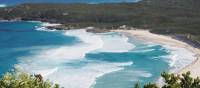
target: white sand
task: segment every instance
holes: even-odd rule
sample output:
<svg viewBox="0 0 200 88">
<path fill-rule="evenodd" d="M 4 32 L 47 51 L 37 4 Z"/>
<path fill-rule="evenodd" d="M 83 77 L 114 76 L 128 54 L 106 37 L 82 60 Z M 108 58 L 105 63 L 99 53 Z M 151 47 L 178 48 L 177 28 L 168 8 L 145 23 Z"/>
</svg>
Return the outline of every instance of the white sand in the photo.
<svg viewBox="0 0 200 88">
<path fill-rule="evenodd" d="M 62 25 L 58 23 L 54 23 L 42 22 L 43 23 L 42 26 L 49 27 L 57 26 Z"/>
<path fill-rule="evenodd" d="M 144 41 L 148 41 L 156 43 L 163 45 L 168 45 L 174 47 L 180 48 L 184 48 L 191 51 L 191 52 L 195 53 L 196 58 L 197 58 L 194 62 L 189 65 L 185 67 L 181 67 L 184 68 L 176 73 L 178 74 L 181 74 L 186 72 L 189 71 L 191 72 L 191 76 L 194 77 L 200 76 L 200 49 L 193 47 L 190 45 L 186 43 L 172 38 L 173 37 L 167 36 L 156 34 L 151 33 L 147 30 L 113 30 L 113 31 L 131 35 L 138 38 L 139 39 Z"/>
</svg>

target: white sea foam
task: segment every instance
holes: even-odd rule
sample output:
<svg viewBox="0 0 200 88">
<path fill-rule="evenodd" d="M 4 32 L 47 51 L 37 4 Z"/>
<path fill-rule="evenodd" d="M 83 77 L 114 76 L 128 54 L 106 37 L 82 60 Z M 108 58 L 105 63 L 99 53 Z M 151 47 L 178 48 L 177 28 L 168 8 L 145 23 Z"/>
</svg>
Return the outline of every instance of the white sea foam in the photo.
<svg viewBox="0 0 200 88">
<path fill-rule="evenodd" d="M 54 83 L 58 83 L 62 86 L 66 88 L 88 88 L 93 85 L 95 84 L 95 80 L 99 77 L 100 77 L 108 73 L 109 73 L 121 70 L 125 67 L 123 66 L 128 66 L 132 64 L 132 62 L 120 63 L 111 63 L 99 61 L 95 62 L 90 62 L 80 67 L 75 67 L 68 65 L 64 65 L 64 64 L 63 60 L 47 60 L 43 59 L 27 58 L 30 60 L 24 60 L 19 64 L 15 66 L 26 72 L 33 74 L 41 74 L 44 78 L 54 82 Z"/>
<path fill-rule="evenodd" d="M 58 23 L 51 23 L 38 21 L 29 21 L 27 22 L 38 23 L 40 24 L 39 28 L 37 25 L 35 29 L 35 30 L 42 31 L 51 31 L 49 32 L 58 31 L 55 29 L 49 29 L 46 27 L 57 26 L 62 25 Z"/>
<path fill-rule="evenodd" d="M 169 54 L 169 55 L 160 56 L 152 58 L 153 59 L 164 58 L 167 63 L 168 61 L 170 68 L 170 72 L 174 72 L 172 73 L 179 71 L 185 67 L 190 64 L 196 59 L 195 55 L 196 54 L 191 51 L 185 48 L 175 47 L 167 45 L 161 45 L 164 48 L 162 49 L 166 49 Z M 156 45 L 160 45 L 158 44 L 151 42 L 146 42 L 147 45 L 148 43 L 148 47 L 154 46 Z"/>
<path fill-rule="evenodd" d="M 60 69 L 57 73 L 52 74 L 49 78 L 53 80 L 56 80 L 57 83 L 59 83 L 67 88 L 88 88 L 95 84 L 95 80 L 100 77 L 108 73 L 115 72 L 113 71 L 118 71 L 123 69 L 123 66 L 128 66 L 132 64 L 131 62 L 123 63 L 110 63 L 102 62 L 99 62 L 95 63 L 90 63 L 87 65 L 79 69 L 69 68 Z M 63 77 L 64 75 L 64 79 Z M 60 71 L 62 72 L 59 72 Z"/>
<path fill-rule="evenodd" d="M 169 62 L 169 67 L 170 65 L 171 69 L 170 71 L 172 72 L 176 72 L 180 70 L 184 67 L 185 67 L 190 64 L 196 59 L 195 57 L 195 53 L 194 53 L 191 51 L 184 48 L 173 47 L 165 45 L 163 46 L 170 51 L 167 51 L 171 54 L 165 57 L 168 59 L 165 61 Z"/>
<path fill-rule="evenodd" d="M 82 30 L 70 30 L 65 33 L 65 35 L 70 36 L 74 36 L 78 38 L 82 43 L 72 46 L 64 46 L 54 49 L 50 49 L 47 51 L 48 50 L 40 51 L 43 53 L 40 53 L 39 57 L 36 58 L 45 58 L 45 57 L 49 59 L 67 59 L 65 58 L 72 59 L 77 59 L 84 58 L 85 54 L 89 53 L 90 52 L 95 51 L 95 50 L 99 52 L 127 52 L 135 47 L 134 46 L 134 45 L 130 43 L 128 43 L 128 38 L 124 36 L 106 35 L 98 35 L 91 33 L 86 32 L 84 29 L 80 29 Z M 42 29 L 36 29 L 39 30 L 47 30 L 44 28 L 40 28 Z M 59 56 L 58 58 L 56 57 Z"/>
<path fill-rule="evenodd" d="M 151 52 L 155 50 L 156 49 L 145 49 L 141 50 L 136 50 L 131 52 L 141 53 L 150 52 Z"/>
<path fill-rule="evenodd" d="M 129 71 L 126 71 L 126 74 L 131 75 L 129 76 L 133 75 L 135 77 L 146 77 L 147 78 L 152 76 L 152 74 L 146 71 L 141 70 L 137 70 L 131 71 L 133 70 Z M 137 81 L 138 81 L 138 80 L 137 79 Z"/>
<path fill-rule="evenodd" d="M 42 26 L 46 26 L 44 27 L 49 26 L 47 27 L 52 26 L 58 26 L 62 24 L 54 23 L 42 22 Z"/>
<path fill-rule="evenodd" d="M 152 74 L 146 71 L 133 71 L 135 72 L 133 73 L 138 75 L 138 77 L 143 77 L 147 78 L 152 76 Z"/>
<path fill-rule="evenodd" d="M 121 71 L 123 72 L 119 74 L 122 75 L 124 75 L 125 79 L 126 82 L 127 80 L 133 82 L 137 82 L 139 79 L 140 82 L 144 82 L 146 78 L 152 77 L 152 74 L 148 71 L 143 70 L 139 69 L 135 69 L 133 70 L 129 70 Z M 140 79 L 143 78 L 145 79 Z"/>
<path fill-rule="evenodd" d="M 41 26 L 45 27 L 54 26 L 58 26 L 63 24 L 56 23 L 52 23 L 39 21 L 29 21 L 27 22 L 40 23 L 41 25 Z"/>
<path fill-rule="evenodd" d="M 129 40 L 127 36 L 114 34 L 109 34 L 109 35 L 105 33 L 106 34 L 102 34 L 100 35 L 104 43 L 102 47 L 103 48 L 101 48 L 96 51 L 105 52 L 127 52 L 131 50 L 135 47 L 133 44 L 128 42 L 128 40 Z"/>
<path fill-rule="evenodd" d="M 46 31 L 48 29 L 45 27 L 37 27 L 36 30 L 41 31 Z"/>
<path fill-rule="evenodd" d="M 44 23 L 40 21 L 36 21 L 32 20 L 33 21 L 28 21 L 26 22 L 38 23 L 42 23 L 40 24 Z"/>
<path fill-rule="evenodd" d="M 7 6 L 6 4 L 0 4 L 0 8 L 4 7 L 8 7 Z"/>
<path fill-rule="evenodd" d="M 80 43 L 70 46 L 63 46 L 50 48 L 46 48 L 41 50 L 36 50 L 29 52 L 33 55 L 25 57 L 23 57 L 19 58 L 20 63 L 15 66 L 29 73 L 34 74 L 42 74 L 45 78 L 60 84 L 60 85 L 65 87 L 68 88 L 88 88 L 95 84 L 95 80 L 100 77 L 104 75 L 112 72 L 121 70 L 126 66 L 133 64 L 132 62 L 120 63 L 115 63 L 99 61 L 91 61 L 86 60 L 85 56 L 87 53 L 98 52 L 127 52 L 131 50 L 135 47 L 134 45 L 128 42 L 128 37 L 122 35 L 102 34 L 95 34 L 86 32 L 83 28 L 79 30 L 70 30 L 65 32 L 64 35 L 69 36 L 73 36 L 79 39 Z M 179 70 L 183 67 L 189 64 L 195 59 L 193 53 L 183 48 L 176 48 L 168 46 L 163 46 L 167 49 L 169 49 L 169 53 L 172 54 L 167 57 L 166 61 L 168 61 L 170 66 L 171 67 L 173 72 Z M 139 77 L 150 77 L 153 75 L 147 72 L 139 71 L 141 72 L 135 73 Z M 67 65 L 65 65 L 69 63 L 78 64 L 84 60 L 89 63 L 84 64 L 83 66 L 79 66 Z M 153 49 L 148 49 L 139 51 L 137 52 L 149 52 L 155 50 Z M 154 46 L 153 44 L 149 44 L 146 48 Z M 45 27 L 42 29 L 36 29 L 39 30 L 46 30 Z"/>
<path fill-rule="evenodd" d="M 51 29 L 51 30 L 45 27 L 36 27 L 36 29 L 34 30 L 41 31 L 46 31 L 53 32 L 58 30 L 55 29 Z"/>
<path fill-rule="evenodd" d="M 77 37 L 80 41 L 80 43 L 70 46 L 66 46 L 54 47 L 50 49 L 35 50 L 30 52 L 33 55 L 22 57 L 20 57 L 19 60 L 20 63 L 15 66 L 16 67 L 26 72 L 33 74 L 40 74 L 46 78 L 67 88 L 88 88 L 94 84 L 96 79 L 108 73 L 121 70 L 126 66 L 133 64 L 132 62 L 119 63 L 115 63 L 99 61 L 89 61 L 85 59 L 85 55 L 99 49 L 103 47 L 102 52 L 107 51 L 111 51 L 115 52 L 115 50 L 113 49 L 107 49 L 104 47 L 104 43 L 105 45 L 104 39 L 106 39 L 104 35 L 99 35 L 87 32 L 83 29 L 80 30 L 73 30 L 67 31 L 64 35 Z M 79 63 L 83 61 L 89 62 L 81 66 L 66 65 L 69 63 L 76 64 L 81 64 Z M 129 48 L 124 48 L 120 50 L 118 47 L 116 50 L 117 52 L 122 51 L 127 51 L 131 49 L 132 47 L 128 44 Z M 118 42 L 127 45 L 127 39 L 125 40 L 119 38 Z M 108 36 L 111 40 L 112 37 Z M 111 42 L 110 42 L 106 44 L 111 44 Z M 104 38 L 101 37 L 103 36 Z"/>
<path fill-rule="evenodd" d="M 0 20 L 0 22 L 11 22 L 8 20 Z"/>
<path fill-rule="evenodd" d="M 101 48 L 103 45 L 103 41 L 100 37 L 100 36 L 90 33 L 89 33 L 84 30 L 70 30 L 72 31 L 67 31 L 65 34 L 65 35 L 70 36 L 74 36 L 78 38 L 82 43 L 71 46 L 63 46 L 59 47 L 46 50 L 41 50 L 40 53 L 36 52 L 33 52 L 34 57 L 33 55 L 32 57 L 37 58 L 46 59 L 44 58 L 51 59 L 57 59 L 55 60 L 61 59 L 65 59 L 72 60 L 81 59 L 85 57 L 85 53 L 86 54 L 94 50 Z"/>
</svg>

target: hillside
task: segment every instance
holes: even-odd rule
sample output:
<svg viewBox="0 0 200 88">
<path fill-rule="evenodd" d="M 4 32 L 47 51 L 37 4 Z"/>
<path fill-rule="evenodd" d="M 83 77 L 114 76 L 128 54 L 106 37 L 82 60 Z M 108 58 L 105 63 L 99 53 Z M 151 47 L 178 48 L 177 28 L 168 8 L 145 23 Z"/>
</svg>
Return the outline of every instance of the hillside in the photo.
<svg viewBox="0 0 200 88">
<path fill-rule="evenodd" d="M 151 32 L 163 34 L 171 34 L 181 36 L 181 38 L 186 39 L 192 40 L 192 42 L 199 43 L 200 39 L 200 0 L 144 0 L 138 3 L 120 3 L 116 4 L 112 3 L 108 4 L 49 4 L 45 3 L 41 4 L 24 4 L 12 7 L 2 8 L 0 10 L 0 19 L 11 19 L 34 20 L 38 20 L 52 22 L 56 22 L 64 24 L 67 26 L 80 27 L 95 26 L 95 27 L 111 29 L 109 28 L 117 28 L 122 25 L 125 25 L 138 28 L 149 29 L 151 30 Z"/>
</svg>

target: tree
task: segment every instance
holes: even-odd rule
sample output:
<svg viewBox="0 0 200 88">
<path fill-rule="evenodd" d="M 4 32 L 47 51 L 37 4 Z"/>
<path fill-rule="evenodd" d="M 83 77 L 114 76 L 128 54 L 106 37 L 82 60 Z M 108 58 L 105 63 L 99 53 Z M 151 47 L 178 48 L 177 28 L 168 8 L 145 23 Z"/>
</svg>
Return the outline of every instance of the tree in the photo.
<svg viewBox="0 0 200 88">
<path fill-rule="evenodd" d="M 179 75 L 171 74 L 164 72 L 160 75 L 164 78 L 165 82 L 165 85 L 161 88 L 181 88 L 180 84 L 178 80 L 180 80 L 180 76 Z"/>
<path fill-rule="evenodd" d="M 48 81 L 44 81 L 41 75 L 37 74 L 39 75 L 29 75 L 25 73 L 19 72 L 16 72 L 12 73 L 7 73 L 2 76 L 2 78 L 0 78 L 0 88 L 59 88 L 59 85 L 57 84 L 54 85 Z"/>
<path fill-rule="evenodd" d="M 145 85 L 144 84 L 144 88 L 160 88 L 155 84 L 149 83 Z"/>
<path fill-rule="evenodd" d="M 183 76 L 172 74 L 174 73 L 170 74 L 165 72 L 164 71 L 161 75 L 164 80 L 165 83 L 161 88 L 200 88 L 200 81 L 199 77 L 195 78 L 195 79 L 190 76 L 190 72 L 188 72 L 181 75 Z M 145 87 L 142 88 L 159 88 L 156 84 L 149 83 L 143 86 Z M 136 87 L 135 88 L 141 88 L 137 86 L 139 85 L 138 84 L 138 82 L 136 86 L 135 84 Z"/>
<path fill-rule="evenodd" d="M 199 77 L 198 77 L 194 79 L 190 76 L 190 72 L 186 72 L 188 73 L 182 74 L 183 78 L 179 79 L 182 81 L 180 82 L 181 88 L 200 88 L 200 81 Z"/>
</svg>

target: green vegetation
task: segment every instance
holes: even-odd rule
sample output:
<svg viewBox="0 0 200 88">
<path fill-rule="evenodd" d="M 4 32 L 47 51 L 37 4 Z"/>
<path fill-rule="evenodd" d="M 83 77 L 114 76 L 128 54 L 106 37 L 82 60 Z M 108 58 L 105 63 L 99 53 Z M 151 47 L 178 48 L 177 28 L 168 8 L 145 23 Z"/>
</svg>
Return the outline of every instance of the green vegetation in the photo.
<svg viewBox="0 0 200 88">
<path fill-rule="evenodd" d="M 0 78 L 0 88 L 60 88 L 59 85 L 56 84 L 54 85 L 51 83 L 47 81 L 45 81 L 43 80 L 41 75 L 38 75 L 30 76 L 27 74 L 20 72 L 16 72 L 14 73 L 8 73 L 4 74 L 2 78 Z"/>
<path fill-rule="evenodd" d="M 190 76 L 190 72 L 188 72 L 184 74 L 182 74 L 182 78 L 180 75 L 170 74 L 165 72 L 160 75 L 163 77 L 165 83 L 161 88 L 200 88 L 200 81 L 199 77 L 195 78 L 195 79 Z M 144 87 L 142 88 L 159 88 L 156 84 L 149 83 L 149 84 L 144 85 Z M 136 83 L 134 88 L 140 88 L 139 85 L 139 83 Z"/>
<path fill-rule="evenodd" d="M 52 83 L 48 81 L 44 81 L 41 75 L 31 75 L 31 76 L 25 73 L 20 72 L 18 71 L 19 72 L 8 73 L 4 74 L 0 80 L 0 88 L 60 88 L 58 84 L 53 85 Z M 190 76 L 190 72 L 188 72 L 184 74 L 181 75 L 183 76 L 172 74 L 170 74 L 165 72 L 161 74 L 162 78 L 163 78 L 165 83 L 162 87 L 158 87 L 157 84 L 149 83 L 143 86 L 145 87 L 142 88 L 200 88 L 200 79 L 198 77 L 196 78 L 195 79 Z M 134 88 L 141 88 L 139 82 L 135 84 Z"/>
<path fill-rule="evenodd" d="M 117 28 L 122 25 L 126 25 L 130 27 L 140 28 L 144 29 L 148 29 L 152 32 L 162 34 L 179 35 L 184 38 L 196 43 L 200 42 L 200 4 L 200 0 L 144 0 L 138 3 L 126 3 L 94 4 L 50 4 L 46 3 L 28 4 L 24 4 L 16 6 L 4 8 L 0 8 L 0 19 L 5 19 L 12 20 L 10 19 L 32 20 L 36 20 L 52 22 L 61 23 L 68 27 L 79 27 L 77 28 L 92 26 L 100 28 L 104 28 L 108 29 Z M 187 35 L 190 35 L 194 37 L 187 38 Z"/>
<path fill-rule="evenodd" d="M 187 41 L 190 40 L 190 41 L 199 45 L 200 43 L 200 0 L 144 0 L 138 3 L 126 3 L 94 4 L 50 4 L 46 3 L 28 4 L 22 4 L 17 6 L 2 8 L 0 8 L 0 20 L 14 20 L 12 19 L 20 20 L 35 20 L 51 22 L 56 23 L 61 23 L 68 27 L 79 27 L 77 28 L 92 26 L 99 28 L 103 28 L 110 29 L 117 28 L 122 25 L 126 25 L 129 27 L 133 27 L 138 28 L 147 29 L 154 33 L 173 35 L 178 36 Z M 20 88 L 36 88 L 53 88 L 51 83 L 42 80 L 38 80 L 38 78 L 34 76 L 29 76 L 23 73 L 21 74 L 12 74 L 8 73 L 3 76 L 0 82 L 0 88 Z M 199 78 L 194 79 L 190 77 L 190 73 L 183 74 L 182 77 L 171 74 L 163 73 L 162 76 L 165 80 L 165 85 L 161 88 L 200 88 L 200 82 Z M 145 88 L 158 88 L 156 84 L 149 83 L 143 87 Z M 139 84 L 136 84 L 135 88 L 140 88 Z M 54 85 L 55 88 L 59 85 Z"/>
</svg>

